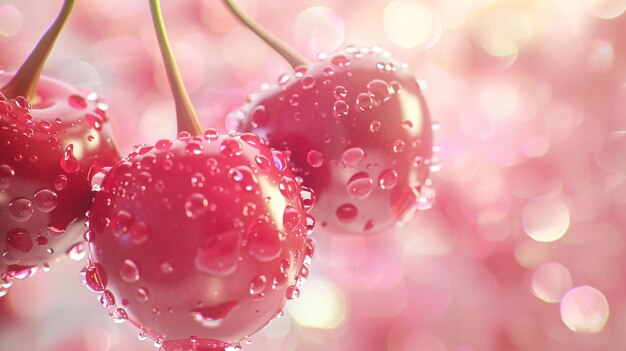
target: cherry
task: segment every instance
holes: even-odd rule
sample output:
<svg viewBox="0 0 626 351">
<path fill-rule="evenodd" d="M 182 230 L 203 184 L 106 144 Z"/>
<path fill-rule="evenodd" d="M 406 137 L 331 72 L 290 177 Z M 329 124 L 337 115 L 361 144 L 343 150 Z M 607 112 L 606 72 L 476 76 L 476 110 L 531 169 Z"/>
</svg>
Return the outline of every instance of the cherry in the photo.
<svg viewBox="0 0 626 351">
<path fill-rule="evenodd" d="M 76 246 L 85 230 L 83 223 L 91 202 L 91 193 L 88 176 L 103 166 L 111 165 L 119 159 L 107 122 L 106 106 L 93 95 L 86 96 L 76 89 L 56 80 L 40 76 L 45 61 L 72 11 L 75 1 L 65 1 L 61 12 L 35 49 L 17 72 L 0 75 L 0 174 L 0 277 L 0 296 L 5 294 L 13 279 L 23 279 L 29 277 L 40 267 L 68 252 L 75 256 L 80 256 L 81 248 Z"/>
<path fill-rule="evenodd" d="M 428 176 L 430 168 L 438 168 L 438 161 L 433 155 L 433 140 L 430 115 L 423 94 L 424 86 L 412 76 L 406 65 L 398 63 L 387 52 L 376 46 L 369 48 L 350 47 L 328 55 L 321 55 L 318 61 L 310 64 L 256 25 L 232 0 L 224 0 L 233 13 L 245 24 L 281 54 L 295 68 L 295 74 L 281 76 L 277 84 L 252 96 L 243 108 L 233 115 L 237 119 L 229 122 L 240 132 L 252 132 L 267 140 L 270 147 L 283 150 L 290 155 L 289 161 L 297 175 L 303 178 L 303 184 L 313 189 L 317 197 L 317 204 L 312 213 L 323 226 L 335 232 L 362 234 L 380 232 L 409 217 L 415 208 L 424 209 L 432 205 L 434 195 Z"/>
<path fill-rule="evenodd" d="M 177 140 L 159 140 L 152 146 L 139 146 L 118 164 L 97 174 L 92 182 L 97 193 L 90 214 L 88 235 L 90 259 L 83 272 L 85 285 L 100 295 L 100 302 L 116 322 L 130 321 L 165 350 L 221 350 L 227 345 L 215 342 L 236 343 L 259 330 L 280 314 L 285 303 L 299 294 L 297 283 L 306 278 L 307 266 L 314 249 L 314 242 L 307 237 L 313 222 L 305 210 L 310 207 L 310 201 L 303 205 L 301 197 L 311 198 L 310 192 L 299 188 L 283 154 L 266 147 L 260 138 L 252 134 L 220 135 L 214 128 L 202 132 L 184 87 L 165 32 L 159 1 L 150 0 L 152 16 L 176 104 L 179 135 Z"/>
</svg>

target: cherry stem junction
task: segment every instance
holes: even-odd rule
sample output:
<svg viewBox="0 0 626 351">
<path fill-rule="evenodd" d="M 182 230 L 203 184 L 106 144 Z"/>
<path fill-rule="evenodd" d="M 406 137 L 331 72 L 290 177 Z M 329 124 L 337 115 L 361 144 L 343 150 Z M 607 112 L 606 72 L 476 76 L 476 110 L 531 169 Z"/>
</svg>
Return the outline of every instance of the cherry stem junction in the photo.
<svg viewBox="0 0 626 351">
<path fill-rule="evenodd" d="M 150 6 L 155 30 L 162 55 L 168 79 L 174 99 L 176 108 L 178 133 L 187 132 L 193 135 L 202 135 L 203 131 L 196 113 L 183 82 L 182 77 L 171 48 L 166 31 L 162 14 L 159 0 L 150 0 Z"/>
<path fill-rule="evenodd" d="M 223 0 L 225 4 L 233 15 L 243 24 L 252 31 L 275 51 L 283 57 L 294 69 L 299 66 L 309 64 L 308 60 L 295 50 L 285 43 L 267 31 L 257 23 L 237 4 L 235 0 Z"/>
<path fill-rule="evenodd" d="M 37 99 L 36 92 L 43 67 L 55 44 L 59 35 L 65 26 L 73 10 L 76 0 L 65 0 L 60 13 L 34 49 L 10 81 L 5 86 L 0 89 L 0 92 L 7 97 L 14 98 L 18 96 L 28 97 L 33 105 Z"/>
</svg>

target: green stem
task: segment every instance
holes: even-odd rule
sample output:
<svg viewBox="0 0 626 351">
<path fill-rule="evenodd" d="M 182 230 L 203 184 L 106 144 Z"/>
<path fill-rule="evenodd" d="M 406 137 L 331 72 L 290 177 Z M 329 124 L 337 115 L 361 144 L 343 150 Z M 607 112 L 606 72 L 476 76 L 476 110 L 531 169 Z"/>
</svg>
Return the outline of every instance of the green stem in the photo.
<svg viewBox="0 0 626 351">
<path fill-rule="evenodd" d="M 65 0 L 61 11 L 51 26 L 41 39 L 35 48 L 10 81 L 5 86 L 0 89 L 1 93 L 8 97 L 14 98 L 18 96 L 22 96 L 27 97 L 33 101 L 37 100 L 36 92 L 38 83 L 45 63 L 60 33 L 63 29 L 71 14 L 76 0 Z"/>
<path fill-rule="evenodd" d="M 177 64 L 172 51 L 167 35 L 160 6 L 159 0 L 150 0 L 150 6 L 155 30 L 162 55 L 170 86 L 175 102 L 177 118 L 178 133 L 186 131 L 194 135 L 202 135 L 203 131 L 197 116 L 185 87 Z"/>
<path fill-rule="evenodd" d="M 223 0 L 225 4 L 233 15 L 243 24 L 252 31 L 275 51 L 283 57 L 294 69 L 299 66 L 309 64 L 308 60 L 296 51 L 285 43 L 268 32 L 251 18 L 234 0 Z"/>
</svg>

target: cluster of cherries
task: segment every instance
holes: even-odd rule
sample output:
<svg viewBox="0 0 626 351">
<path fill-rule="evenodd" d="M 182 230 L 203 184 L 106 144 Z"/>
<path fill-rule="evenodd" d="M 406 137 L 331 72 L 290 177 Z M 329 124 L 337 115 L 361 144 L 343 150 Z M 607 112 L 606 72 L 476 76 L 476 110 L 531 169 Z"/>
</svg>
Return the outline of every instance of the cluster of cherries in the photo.
<svg viewBox="0 0 626 351">
<path fill-rule="evenodd" d="M 66 253 L 80 258 L 88 244 L 89 260 L 81 273 L 86 287 L 97 293 L 101 304 L 115 322 L 128 321 L 140 329 L 140 338 L 149 338 L 165 350 L 215 350 L 238 349 L 237 345 L 281 315 L 285 302 L 300 296 L 299 285 L 307 279 L 315 245 L 310 236 L 316 221 L 330 232 L 363 234 L 380 232 L 409 217 L 414 210 L 431 207 L 434 195 L 427 174 L 440 167 L 433 153 L 432 130 L 421 83 L 380 47 L 352 48 L 322 56 L 312 65 L 253 23 L 233 1 L 224 0 L 231 12 L 288 60 L 295 72 L 281 76 L 277 84 L 251 96 L 244 106 L 228 118 L 237 131 L 226 134 L 200 128 L 169 45 L 158 0 L 149 0 L 154 24 L 176 106 L 179 137 L 136 147 L 127 157 L 120 157 L 108 126 L 107 106 L 93 94 L 86 95 L 59 81 L 40 76 L 45 61 L 74 6 L 75 0 L 65 0 L 60 15 L 19 70 L 0 75 L 0 288 L 0 295 L 4 295 L 14 279 L 25 279 Z"/>
</svg>

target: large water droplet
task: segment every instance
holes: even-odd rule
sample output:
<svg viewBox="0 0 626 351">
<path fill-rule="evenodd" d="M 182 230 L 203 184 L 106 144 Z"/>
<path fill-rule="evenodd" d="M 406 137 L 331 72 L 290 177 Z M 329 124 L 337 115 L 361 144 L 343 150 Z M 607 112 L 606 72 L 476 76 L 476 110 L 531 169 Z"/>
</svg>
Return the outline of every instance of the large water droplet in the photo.
<svg viewBox="0 0 626 351">
<path fill-rule="evenodd" d="M 251 295 L 256 295 L 260 294 L 264 291 L 267 286 L 267 279 L 264 275 L 260 275 L 253 278 L 252 278 L 249 291 Z"/>
<path fill-rule="evenodd" d="M 362 162 L 365 156 L 364 150 L 358 147 L 354 147 L 346 150 L 342 155 L 342 161 L 345 166 L 350 168 L 355 167 Z"/>
<path fill-rule="evenodd" d="M 68 102 L 71 107 L 78 109 L 84 109 L 87 107 L 87 103 L 85 99 L 81 96 L 77 95 L 72 95 L 68 98 Z"/>
<path fill-rule="evenodd" d="M 92 128 L 98 131 L 101 131 L 104 123 L 103 119 L 99 116 L 94 114 L 86 114 L 85 116 L 85 120 L 88 125 Z"/>
<path fill-rule="evenodd" d="M 300 295 L 300 291 L 298 287 L 295 286 L 291 286 L 287 288 L 286 293 L 286 298 L 289 300 L 293 300 L 297 299 Z"/>
<path fill-rule="evenodd" d="M 372 192 L 374 188 L 374 182 L 368 173 L 361 172 L 356 174 L 351 177 L 347 184 L 347 189 L 349 194 L 352 198 L 359 199 L 364 199 L 368 197 Z"/>
<path fill-rule="evenodd" d="M 77 173 L 80 169 L 80 163 L 76 158 L 73 153 L 73 148 L 74 148 L 73 144 L 69 144 L 65 150 L 64 154 L 60 161 L 60 167 L 67 173 L 72 174 Z"/>
<path fill-rule="evenodd" d="M 241 144 L 238 140 L 232 139 L 227 139 L 223 140 L 219 148 L 221 153 L 226 156 L 238 156 L 242 154 L 243 152 L 243 148 Z"/>
<path fill-rule="evenodd" d="M 31 218 L 34 211 L 33 204 L 30 200 L 23 198 L 13 199 L 9 205 L 9 214 L 12 219 L 18 222 L 26 222 Z"/>
<path fill-rule="evenodd" d="M 103 167 L 94 174 L 91 179 L 91 186 L 92 190 L 97 192 L 102 190 L 102 187 L 105 176 L 106 176 L 110 169 L 110 167 Z"/>
<path fill-rule="evenodd" d="M 217 140 L 219 137 L 219 133 L 216 129 L 210 128 L 204 132 L 204 138 L 209 142 L 211 142 Z"/>
<path fill-rule="evenodd" d="M 283 171 L 287 168 L 287 159 L 283 152 L 275 150 L 273 150 L 272 153 L 273 158 L 275 165 L 278 170 Z"/>
<path fill-rule="evenodd" d="M 34 204 L 37 209 L 42 212 L 50 212 L 56 208 L 58 202 L 58 198 L 56 193 L 48 189 L 42 189 L 35 193 L 33 198 L 34 200 Z"/>
<path fill-rule="evenodd" d="M 350 223 L 357 219 L 358 214 L 358 210 L 357 207 L 352 204 L 348 203 L 344 204 L 343 204 L 337 208 L 336 212 L 336 216 L 340 222 L 345 223 Z"/>
<path fill-rule="evenodd" d="M 380 173 L 378 181 L 380 186 L 383 190 L 391 189 L 397 185 L 398 179 L 398 174 L 395 170 L 391 169 L 387 169 Z"/>
<path fill-rule="evenodd" d="M 196 218 L 206 213 L 209 208 L 209 202 L 203 194 L 198 193 L 194 193 L 188 197 L 185 203 L 185 213 L 187 217 L 192 218 Z"/>
<path fill-rule="evenodd" d="M 109 227 L 114 236 L 119 237 L 127 233 L 133 221 L 133 216 L 127 211 L 122 210 L 112 217 L 110 222 Z"/>
<path fill-rule="evenodd" d="M 229 174 L 230 178 L 236 182 L 246 191 L 250 192 L 254 191 L 258 189 L 258 181 L 251 169 L 245 166 L 240 166 L 238 167 L 234 167 L 229 170 Z"/>
<path fill-rule="evenodd" d="M 68 180 L 67 176 L 61 174 L 56 177 L 54 182 L 55 190 L 59 191 L 63 189 L 67 186 Z"/>
<path fill-rule="evenodd" d="M 132 260 L 126 258 L 122 264 L 120 271 L 120 275 L 125 282 L 132 283 L 137 282 L 140 278 L 140 274 L 139 269 L 136 263 Z"/>
<path fill-rule="evenodd" d="M 130 228 L 129 233 L 134 244 L 140 245 L 148 240 L 150 235 L 150 231 L 146 223 L 142 221 L 136 221 Z"/>
<path fill-rule="evenodd" d="M 265 220 L 261 219 L 254 223 L 248 230 L 246 234 L 248 252 L 259 261 L 266 262 L 274 260 L 278 258 L 282 252 L 282 246 L 280 236 L 278 230 L 274 228 Z"/>
<path fill-rule="evenodd" d="M 240 304 L 236 301 L 230 301 L 215 306 L 209 307 L 197 308 L 190 311 L 192 318 L 198 322 L 204 327 L 213 328 L 219 327 L 231 311 Z"/>
<path fill-rule="evenodd" d="M 203 146 L 200 142 L 193 142 L 188 143 L 185 148 L 185 151 L 187 155 L 195 155 L 193 156 L 201 155 L 203 152 Z"/>
<path fill-rule="evenodd" d="M 333 110 L 337 116 L 342 117 L 340 116 L 345 116 L 348 114 L 349 110 L 349 105 L 343 100 L 338 100 L 334 103 L 333 108 Z"/>
<path fill-rule="evenodd" d="M 385 81 L 378 79 L 374 79 L 368 83 L 367 87 L 369 95 L 371 95 L 376 102 L 381 103 L 385 102 L 390 98 L 391 94 L 391 90 L 389 86 Z"/>
<path fill-rule="evenodd" d="M 84 268 L 81 272 L 84 276 L 84 284 L 91 290 L 95 292 L 100 292 L 104 291 L 107 285 L 107 277 L 106 273 L 104 269 L 100 264 L 96 263 L 92 263 Z"/>
<path fill-rule="evenodd" d="M 279 188 L 282 195 L 286 197 L 287 199 L 292 200 L 298 195 L 299 189 L 298 185 L 295 180 L 290 177 L 285 176 L 281 180 L 279 184 Z"/>
<path fill-rule="evenodd" d="M 342 99 L 344 99 L 347 95 L 347 90 L 344 86 L 338 85 L 340 86 L 336 86 L 333 92 L 334 97 L 339 100 Z"/>
<path fill-rule="evenodd" d="M 20 259 L 25 257 L 32 251 L 33 247 L 33 241 L 31 237 L 30 233 L 25 230 L 21 229 L 13 229 L 6 234 L 6 246 L 7 254 L 14 258 Z"/>
<path fill-rule="evenodd" d="M 286 206 L 283 216 L 283 224 L 286 229 L 290 231 L 292 231 L 297 228 L 297 227 L 300 223 L 302 219 L 302 216 L 300 212 L 294 208 L 290 206 Z"/>
<path fill-rule="evenodd" d="M 324 158 L 323 154 L 319 151 L 315 150 L 312 150 L 308 152 L 307 157 L 307 161 L 310 166 L 316 168 L 318 168 L 322 166 L 324 162 Z"/>
<path fill-rule="evenodd" d="M 7 165 L 0 165 L 0 191 L 6 190 L 10 187 L 13 180 L 15 176 L 15 172 L 13 168 L 11 166 Z"/>
<path fill-rule="evenodd" d="M 196 269 L 201 272 L 208 274 L 212 276 L 223 277 L 233 274 L 236 270 L 239 258 L 240 236 L 240 231 L 232 230 L 219 235 L 208 235 L 197 252 L 194 260 Z"/>
<path fill-rule="evenodd" d="M 356 104 L 357 108 L 361 111 L 366 111 L 372 109 L 374 105 L 374 101 L 371 95 L 367 93 L 362 93 L 357 96 L 356 100 Z"/>
<path fill-rule="evenodd" d="M 255 156 L 255 161 L 258 166 L 262 169 L 266 171 L 268 171 L 271 169 L 272 165 L 270 160 L 266 157 L 262 155 L 259 155 Z"/>
</svg>

